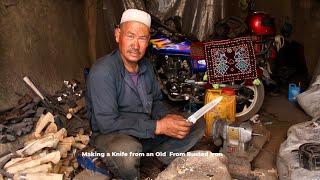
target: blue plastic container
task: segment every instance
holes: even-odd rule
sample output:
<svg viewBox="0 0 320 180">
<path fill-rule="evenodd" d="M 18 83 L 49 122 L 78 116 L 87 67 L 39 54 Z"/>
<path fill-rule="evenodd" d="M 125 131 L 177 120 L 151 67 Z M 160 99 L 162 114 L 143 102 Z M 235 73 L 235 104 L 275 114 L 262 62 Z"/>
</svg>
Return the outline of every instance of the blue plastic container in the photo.
<svg viewBox="0 0 320 180">
<path fill-rule="evenodd" d="M 294 102 L 296 101 L 296 97 L 299 93 L 300 95 L 300 87 L 293 83 L 291 83 L 289 84 L 288 95 L 288 99 L 290 102 Z"/>
<path fill-rule="evenodd" d="M 103 174 L 107 176 L 111 176 L 110 172 L 105 168 L 103 167 L 98 167 L 95 163 L 101 159 L 98 159 L 98 157 L 89 157 L 78 155 L 77 158 L 76 158 L 78 163 L 82 168 L 94 171 L 94 172 L 98 172 Z"/>
</svg>

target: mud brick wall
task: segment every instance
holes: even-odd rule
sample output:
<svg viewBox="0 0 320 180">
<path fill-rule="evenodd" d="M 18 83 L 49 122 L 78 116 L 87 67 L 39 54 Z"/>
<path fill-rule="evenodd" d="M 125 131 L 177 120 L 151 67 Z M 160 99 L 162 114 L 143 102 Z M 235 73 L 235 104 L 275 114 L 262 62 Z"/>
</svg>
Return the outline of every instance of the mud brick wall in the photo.
<svg viewBox="0 0 320 180">
<path fill-rule="evenodd" d="M 60 88 L 62 80 L 75 78 L 80 80 L 83 79 L 83 69 L 89 65 L 88 46 L 88 41 L 85 17 L 84 5 L 84 1 L 74 0 L 36 0 L 32 1 L 12 0 L 0 0 L 0 110 L 9 106 L 14 105 L 19 97 L 16 93 L 24 94 L 25 92 L 29 91 L 21 78 L 27 75 L 44 89 L 51 93 Z"/>
</svg>

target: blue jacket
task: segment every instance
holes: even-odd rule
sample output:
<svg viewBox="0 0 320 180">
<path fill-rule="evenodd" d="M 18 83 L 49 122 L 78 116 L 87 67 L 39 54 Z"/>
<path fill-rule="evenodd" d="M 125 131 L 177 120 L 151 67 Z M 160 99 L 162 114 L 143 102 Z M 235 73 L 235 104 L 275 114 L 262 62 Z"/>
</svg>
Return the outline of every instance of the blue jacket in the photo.
<svg viewBox="0 0 320 180">
<path fill-rule="evenodd" d="M 117 50 L 112 53 L 99 59 L 91 68 L 87 81 L 87 108 L 93 132 L 108 133 L 122 133 L 140 138 L 153 138 L 156 126 L 156 121 L 164 116 L 168 113 L 162 102 L 162 94 L 154 73 L 152 65 L 149 61 L 143 59 L 139 61 L 138 85 L 135 87 L 129 73 L 125 68 L 118 50 Z"/>
</svg>

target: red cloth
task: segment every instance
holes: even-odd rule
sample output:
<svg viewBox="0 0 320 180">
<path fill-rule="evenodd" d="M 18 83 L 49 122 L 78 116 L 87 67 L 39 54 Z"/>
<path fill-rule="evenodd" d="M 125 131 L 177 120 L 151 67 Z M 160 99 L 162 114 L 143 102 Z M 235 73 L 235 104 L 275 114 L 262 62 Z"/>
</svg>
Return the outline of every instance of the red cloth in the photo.
<svg viewBox="0 0 320 180">
<path fill-rule="evenodd" d="M 191 59 L 196 60 L 204 60 L 205 58 L 204 47 L 204 43 L 200 42 L 192 42 L 190 49 L 191 49 L 191 55 L 190 53 Z"/>
</svg>

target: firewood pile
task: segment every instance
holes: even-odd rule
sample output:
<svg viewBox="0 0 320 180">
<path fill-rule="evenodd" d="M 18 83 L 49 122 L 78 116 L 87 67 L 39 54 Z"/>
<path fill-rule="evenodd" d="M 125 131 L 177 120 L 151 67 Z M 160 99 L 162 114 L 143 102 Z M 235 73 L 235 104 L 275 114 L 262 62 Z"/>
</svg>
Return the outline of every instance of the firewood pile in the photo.
<svg viewBox="0 0 320 180">
<path fill-rule="evenodd" d="M 71 179 L 75 171 L 79 166 L 76 159 L 76 153 L 80 150 L 86 147 L 89 142 L 90 127 L 89 122 L 86 116 L 85 100 L 84 95 L 84 89 L 79 82 L 73 80 L 71 81 L 64 81 L 62 89 L 56 92 L 54 95 L 50 96 L 42 90 L 43 99 L 39 95 L 35 97 L 27 94 L 23 96 L 15 107 L 0 112 L 0 144 L 4 145 L 17 143 L 17 140 L 23 139 L 24 144 L 20 145 L 20 149 L 9 150 L 1 146 L 0 161 L 0 174 L 15 179 Z"/>
<path fill-rule="evenodd" d="M 40 117 L 32 134 L 30 134 L 27 142 L 25 142 L 24 147 L 1 158 L 0 161 L 1 168 L 5 169 L 4 176 L 11 177 L 14 179 L 64 179 L 71 178 L 75 169 L 79 166 L 76 159 L 76 152 L 86 147 L 89 142 L 89 136 L 84 134 L 84 130 L 80 130 L 76 136 L 68 136 L 65 128 L 58 129 L 57 125 L 54 122 L 54 116 L 49 112 Z"/>
</svg>

